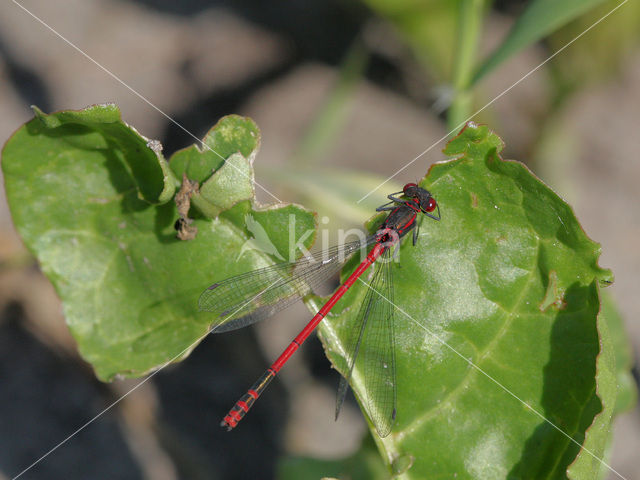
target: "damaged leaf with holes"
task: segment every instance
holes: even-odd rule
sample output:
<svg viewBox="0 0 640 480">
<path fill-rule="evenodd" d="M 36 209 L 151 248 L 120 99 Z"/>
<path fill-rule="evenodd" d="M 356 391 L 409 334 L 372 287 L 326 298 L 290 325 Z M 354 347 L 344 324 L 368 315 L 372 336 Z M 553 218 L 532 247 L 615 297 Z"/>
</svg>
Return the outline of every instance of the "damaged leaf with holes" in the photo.
<svg viewBox="0 0 640 480">
<path fill-rule="evenodd" d="M 184 180 L 188 180 L 197 186 L 190 196 L 191 202 L 205 217 L 214 218 L 222 212 L 241 202 L 253 200 L 254 194 L 253 162 L 260 143 L 260 131 L 251 119 L 234 115 L 229 115 L 221 120 L 207 133 L 201 145 L 193 145 L 177 152 L 171 158 L 170 166 L 175 175 L 183 181 L 183 185 L 187 184 Z"/>
<path fill-rule="evenodd" d="M 82 354 L 103 381 L 118 375 L 137 377 L 169 362 L 184 358 L 208 332 L 210 316 L 196 311 L 198 294 L 215 280 L 268 265 L 280 258 L 296 254 L 295 239 L 306 238 L 302 244 L 308 248 L 315 238 L 315 215 L 299 206 L 283 204 L 261 207 L 255 203 L 252 186 L 254 161 L 259 145 L 259 132 L 253 120 L 237 116 L 223 117 L 204 138 L 210 149 L 194 146 L 174 154 L 168 165 L 157 142 L 150 142 L 123 121 L 116 105 L 98 105 L 77 111 L 63 111 L 47 115 L 36 109 L 36 117 L 16 131 L 2 151 L 2 166 L 12 218 L 24 242 L 55 287 L 63 303 L 65 318 Z M 194 208 L 193 194 L 185 209 L 197 231 L 188 242 L 176 239 L 175 222 L 180 218 L 175 201 L 176 192 L 180 192 L 185 176 L 194 182 L 207 209 Z M 269 251 L 247 242 L 257 231 L 270 238 Z"/>
</svg>

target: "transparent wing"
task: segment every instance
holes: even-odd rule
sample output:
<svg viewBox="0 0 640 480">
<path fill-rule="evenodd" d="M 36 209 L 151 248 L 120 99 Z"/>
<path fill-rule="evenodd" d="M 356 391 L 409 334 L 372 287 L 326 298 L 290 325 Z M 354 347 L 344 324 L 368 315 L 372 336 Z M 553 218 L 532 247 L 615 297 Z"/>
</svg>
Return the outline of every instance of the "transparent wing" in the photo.
<svg viewBox="0 0 640 480">
<path fill-rule="evenodd" d="M 391 250 L 387 249 L 376 264 L 376 270 L 370 283 L 363 303 L 346 341 L 348 373 L 346 377 L 341 378 L 337 399 L 336 414 L 337 418 L 353 375 L 354 368 L 361 373 L 365 397 L 363 403 L 380 437 L 386 437 L 390 432 L 395 421 L 396 411 L 396 390 L 394 340 L 393 322 L 394 318 L 394 306 L 391 261 Z"/>
<path fill-rule="evenodd" d="M 212 312 L 216 315 L 211 326 L 211 332 L 220 333 L 244 327 L 269 317 L 307 295 L 337 272 L 347 259 L 354 253 L 370 245 L 375 241 L 375 236 L 365 240 L 347 243 L 312 255 L 306 256 L 293 263 L 281 263 L 235 276 L 212 285 L 200 295 L 198 305 L 200 310 Z"/>
</svg>

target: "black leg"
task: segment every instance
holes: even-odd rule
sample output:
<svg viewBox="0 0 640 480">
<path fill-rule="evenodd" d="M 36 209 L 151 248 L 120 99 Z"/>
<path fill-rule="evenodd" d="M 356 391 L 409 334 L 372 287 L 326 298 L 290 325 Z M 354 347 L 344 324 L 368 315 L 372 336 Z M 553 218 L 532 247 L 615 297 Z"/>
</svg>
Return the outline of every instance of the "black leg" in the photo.
<svg viewBox="0 0 640 480">
<path fill-rule="evenodd" d="M 396 206 L 388 207 L 388 205 L 399 203 L 404 205 L 405 201 L 392 196 L 396 194 L 391 194 L 386 197 L 390 200 L 390 201 L 375 209 L 379 212 L 382 211 L 393 210 Z M 396 192 L 399 193 L 403 193 L 401 192 Z"/>
<path fill-rule="evenodd" d="M 399 194 L 398 193 L 403 193 L 401 192 L 396 192 L 396 193 L 390 194 L 386 197 L 393 202 L 398 203 L 405 203 L 405 201 L 394 196 L 395 195 Z"/>
</svg>

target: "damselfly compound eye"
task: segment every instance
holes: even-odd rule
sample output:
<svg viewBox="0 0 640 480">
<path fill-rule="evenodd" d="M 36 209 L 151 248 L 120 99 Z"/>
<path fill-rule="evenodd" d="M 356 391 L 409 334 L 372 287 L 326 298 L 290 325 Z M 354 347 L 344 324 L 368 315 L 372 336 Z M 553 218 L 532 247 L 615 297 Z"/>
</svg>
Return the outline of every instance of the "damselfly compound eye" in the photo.
<svg viewBox="0 0 640 480">
<path fill-rule="evenodd" d="M 406 194 L 408 189 L 415 188 L 419 187 L 418 186 L 417 184 L 413 183 L 407 183 L 403 188 L 403 193 L 405 193 Z"/>
<path fill-rule="evenodd" d="M 427 203 L 427 205 L 425 209 L 427 212 L 431 212 L 435 210 L 437 206 L 437 204 L 434 198 L 432 197 L 430 197 Z"/>
</svg>

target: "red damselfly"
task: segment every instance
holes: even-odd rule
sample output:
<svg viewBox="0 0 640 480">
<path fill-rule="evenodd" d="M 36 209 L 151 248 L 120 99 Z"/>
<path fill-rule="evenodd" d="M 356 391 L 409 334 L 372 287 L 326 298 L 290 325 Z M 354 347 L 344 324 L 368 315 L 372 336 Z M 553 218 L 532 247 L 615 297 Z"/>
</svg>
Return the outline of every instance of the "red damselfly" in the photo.
<svg viewBox="0 0 640 480">
<path fill-rule="evenodd" d="M 308 294 L 337 271 L 352 254 L 372 246 L 366 257 L 276 360 L 231 409 L 220 424 L 230 430 L 237 425 L 282 367 L 345 293 L 378 258 L 384 258 L 375 271 L 364 299 L 347 339 L 347 375 L 341 379 L 337 397 L 336 420 L 344 400 L 356 361 L 362 367 L 364 386 L 367 393 L 367 411 L 380 437 L 385 437 L 391 431 L 396 415 L 396 389 L 393 320 L 394 314 L 392 274 L 390 266 L 391 248 L 412 229 L 414 246 L 418 239 L 417 216 L 421 213 L 435 220 L 440 220 L 439 207 L 430 192 L 411 182 L 398 192 L 388 195 L 389 202 L 377 208 L 377 212 L 388 211 L 388 215 L 376 233 L 365 240 L 352 242 L 312 255 L 305 256 L 295 262 L 277 264 L 233 277 L 212 285 L 199 297 L 199 309 L 217 314 L 211 326 L 211 332 L 219 333 L 241 328 L 269 317 Z"/>
</svg>

